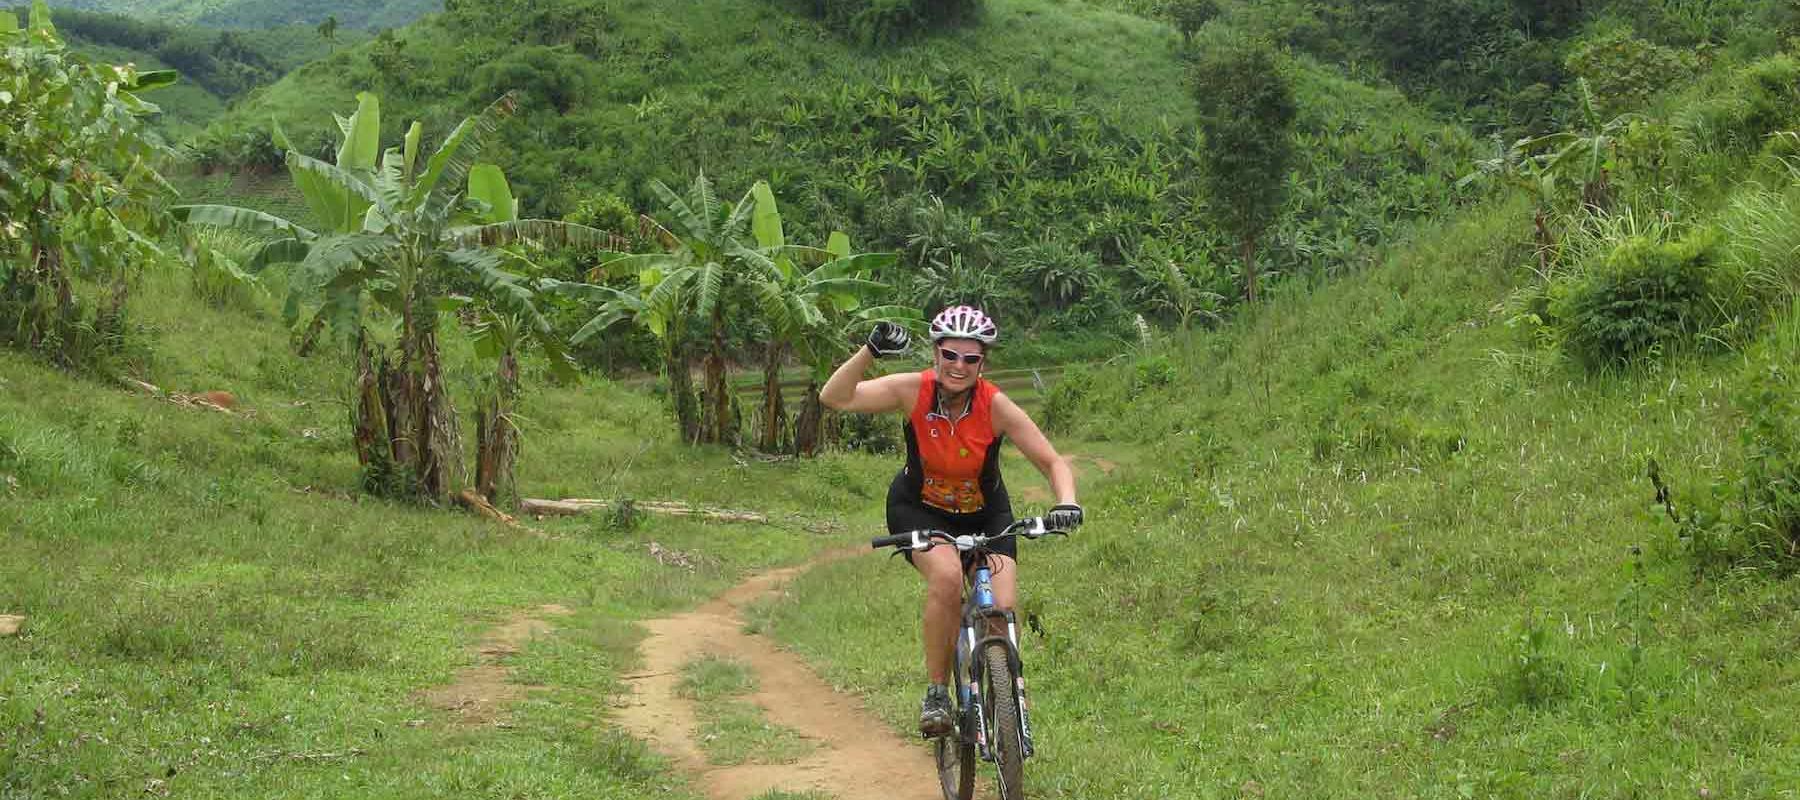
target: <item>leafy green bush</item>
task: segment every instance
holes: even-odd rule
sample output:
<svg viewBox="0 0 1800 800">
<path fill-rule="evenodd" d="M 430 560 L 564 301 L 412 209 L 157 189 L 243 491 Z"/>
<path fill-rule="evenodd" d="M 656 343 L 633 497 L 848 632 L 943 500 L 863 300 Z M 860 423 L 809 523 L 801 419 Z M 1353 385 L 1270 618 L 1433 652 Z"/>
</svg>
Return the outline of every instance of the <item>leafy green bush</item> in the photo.
<svg viewBox="0 0 1800 800">
<path fill-rule="evenodd" d="M 1529 708 L 1545 708 L 1570 696 L 1575 685 L 1566 656 L 1561 653 L 1554 640 L 1552 624 L 1534 615 L 1525 619 L 1513 634 L 1507 665 L 1501 674 L 1499 687 L 1502 700 Z"/>
<path fill-rule="evenodd" d="M 1166 355 L 1158 354 L 1140 357 L 1134 365 L 1131 395 L 1135 397 L 1151 389 L 1167 387 L 1174 383 L 1177 376 L 1177 369 Z"/>
<path fill-rule="evenodd" d="M 1568 55 L 1566 65 L 1571 73 L 1588 81 L 1604 113 L 1612 114 L 1644 108 L 1658 94 L 1667 90 L 1669 85 L 1693 73 L 1695 63 L 1691 53 L 1679 52 L 1636 37 L 1628 28 L 1619 27 L 1602 31 L 1580 43 Z"/>
<path fill-rule="evenodd" d="M 1791 334 L 1784 343 L 1779 336 L 1775 344 L 1763 346 L 1751 359 L 1746 378 L 1733 400 L 1747 421 L 1740 435 L 1746 460 L 1742 484 L 1746 528 L 1756 548 L 1792 561 L 1800 554 L 1800 374 L 1795 374 L 1796 357 L 1800 357 L 1800 345 Z M 1791 321 L 1787 332 L 1795 331 Z"/>
<path fill-rule="evenodd" d="M 1559 328 L 1564 349 L 1577 360 L 1593 369 L 1623 366 L 1643 356 L 1691 344 L 1696 335 L 1711 328 L 1715 310 L 1709 298 L 1713 272 L 1721 254 L 1717 236 L 1707 231 L 1682 241 L 1665 243 L 1639 237 L 1622 241 L 1596 269 L 1566 278 L 1549 288 L 1549 310 Z"/>
</svg>

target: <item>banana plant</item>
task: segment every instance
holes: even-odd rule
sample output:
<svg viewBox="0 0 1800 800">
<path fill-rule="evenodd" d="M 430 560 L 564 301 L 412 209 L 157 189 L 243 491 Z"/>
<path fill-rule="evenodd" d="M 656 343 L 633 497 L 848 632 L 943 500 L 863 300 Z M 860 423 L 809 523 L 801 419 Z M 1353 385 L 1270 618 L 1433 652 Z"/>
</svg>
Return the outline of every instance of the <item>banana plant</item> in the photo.
<svg viewBox="0 0 1800 800">
<path fill-rule="evenodd" d="M 457 283 L 475 286 L 474 299 L 511 313 L 522 313 L 532 289 L 503 268 L 505 256 L 496 249 L 528 239 L 600 247 L 606 240 L 605 233 L 569 223 L 544 220 L 485 220 L 494 210 L 480 185 L 466 187 L 485 144 L 516 105 L 510 93 L 462 122 L 424 163 L 419 162 L 420 125 L 412 124 L 399 147 L 380 148 L 379 99 L 363 92 L 354 115 L 337 119 L 344 138 L 333 164 L 297 152 L 276 129 L 292 177 L 322 229 L 316 232 L 272 215 L 229 206 L 199 205 L 179 207 L 176 213 L 188 223 L 246 228 L 272 237 L 255 262 L 296 261 L 289 311 L 318 302 L 314 328 L 327 322 L 357 344 L 356 443 L 368 488 L 401 493 L 432 502 L 444 500 L 465 475 L 456 415 L 442 375 L 437 322 Z M 386 346 L 370 306 L 379 308 L 395 342 Z"/>
<path fill-rule="evenodd" d="M 496 363 L 492 387 L 480 397 L 476 418 L 477 440 L 475 490 L 492 503 L 516 500 L 514 470 L 521 441 L 515 411 L 519 390 L 519 356 L 522 349 L 533 346 L 543 354 L 555 375 L 566 380 L 575 378 L 575 370 L 558 331 L 537 305 L 542 284 L 530 283 L 508 267 L 537 271 L 519 247 L 507 246 L 468 250 L 460 257 L 469 277 L 478 281 L 482 289 L 476 300 L 459 296 L 454 300 L 471 302 L 477 318 L 471 330 L 475 353 Z M 473 222 L 488 226 L 517 223 L 519 205 L 500 167 L 490 164 L 477 164 L 469 172 L 468 198 L 474 202 Z"/>
<path fill-rule="evenodd" d="M 755 201 L 751 227 L 758 248 L 741 252 L 739 257 L 752 268 L 749 273 L 750 293 L 770 334 L 764 343 L 764 374 L 763 429 L 759 445 L 766 453 L 780 450 L 782 421 L 785 416 L 781 393 L 780 370 L 789 353 L 798 351 L 810 366 L 837 356 L 848 315 L 861 308 L 863 296 L 886 287 L 868 276 L 897 262 L 895 253 L 852 254 L 849 237 L 841 232 L 832 233 L 823 249 L 788 244 L 774 194 L 767 182 L 757 182 L 750 192 Z M 811 369 L 811 381 L 795 431 L 796 449 L 806 456 L 816 450 L 822 409 L 816 408 L 819 370 Z M 864 319 L 918 319 L 917 310 L 892 306 L 861 309 Z"/>
<path fill-rule="evenodd" d="M 589 276 L 590 284 L 566 283 L 552 285 L 550 289 L 596 309 L 593 317 L 574 333 L 570 343 L 578 346 L 620 323 L 638 324 L 657 339 L 681 441 L 696 445 L 702 438 L 700 412 L 692 385 L 690 320 L 694 302 L 693 282 L 700 269 L 668 258 L 668 254 L 610 254 Z M 635 275 L 637 285 L 628 291 L 600 284 L 605 275 Z"/>
<path fill-rule="evenodd" d="M 1611 201 L 1611 187 L 1608 175 L 1608 165 L 1617 146 L 1617 141 L 1632 121 L 1643 118 L 1640 114 L 1626 113 L 1602 122 L 1597 104 L 1585 79 L 1579 77 L 1576 83 L 1580 114 L 1577 125 L 1568 130 L 1522 140 L 1514 146 L 1518 151 L 1539 161 L 1546 174 L 1571 177 L 1581 189 L 1581 202 L 1586 206 L 1604 212 Z"/>
<path fill-rule="evenodd" d="M 704 325 L 704 390 L 707 402 L 701 410 L 698 441 L 727 444 L 735 437 L 725 357 L 729 333 L 727 323 L 730 312 L 743 300 L 745 285 L 742 255 L 747 249 L 744 237 L 755 204 L 749 191 L 734 206 L 723 203 L 702 171 L 684 197 L 660 181 L 653 181 L 650 188 L 663 202 L 674 229 L 646 219 L 665 248 L 665 252 L 644 254 L 612 254 L 600 268 L 616 275 L 637 272 L 650 313 L 646 323 L 665 343 L 669 367 L 685 361 L 686 329 L 675 320 L 690 310 Z M 672 390 L 688 379 L 672 372 L 669 376 Z M 683 401 L 677 396 L 678 415 Z"/>
</svg>

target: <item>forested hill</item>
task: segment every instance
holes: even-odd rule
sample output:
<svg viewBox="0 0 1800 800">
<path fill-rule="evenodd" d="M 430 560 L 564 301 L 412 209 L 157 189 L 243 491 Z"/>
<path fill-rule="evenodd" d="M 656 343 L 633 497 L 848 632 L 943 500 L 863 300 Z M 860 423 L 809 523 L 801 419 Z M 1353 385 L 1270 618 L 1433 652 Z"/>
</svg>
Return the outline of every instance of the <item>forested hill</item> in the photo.
<svg viewBox="0 0 1800 800">
<path fill-rule="evenodd" d="M 354 29 L 321 30 L 313 26 L 292 25 L 246 30 L 205 28 L 109 12 L 60 9 L 54 13 L 58 29 L 76 50 L 103 63 L 135 64 L 141 69 L 175 69 L 182 80 L 155 96 L 162 113 L 156 123 L 168 139 L 182 141 L 199 133 L 219 117 L 233 100 L 256 88 L 272 84 L 288 71 L 340 48 L 368 40 L 370 33 Z M 25 7 L 12 9 L 22 25 L 27 20 Z"/>
<path fill-rule="evenodd" d="M 1214 226 L 1198 177 L 1202 153 L 1182 34 L 1164 22 L 1085 4 L 1047 0 L 989 0 L 971 21 L 885 43 L 778 0 L 542 0 L 523 10 L 511 3 L 473 0 L 302 69 L 223 120 L 216 132 L 265 131 L 274 116 L 303 151 L 328 156 L 336 135 L 331 114 L 347 112 L 359 90 L 381 95 L 388 143 L 414 117 L 439 132 L 506 92 L 518 92 L 521 108 L 497 138 L 499 159 L 530 213 L 555 216 L 622 203 L 637 212 L 660 210 L 648 183 L 688 184 L 701 170 L 733 201 L 759 179 L 770 181 L 801 241 L 821 241 L 828 230 L 845 230 L 860 246 L 907 251 L 901 269 L 885 277 L 926 305 L 967 297 L 1068 330 L 1130 333 L 1134 313 L 1173 305 L 1164 287 L 1170 263 L 1186 270 L 1174 279 L 1202 299 L 1235 296 L 1234 245 Z M 1319 277 L 1355 262 L 1364 245 L 1381 240 L 1400 223 L 1457 202 L 1456 182 L 1486 150 L 1478 138 L 1414 109 L 1399 92 L 1357 83 L 1339 69 L 1303 57 L 1294 66 L 1301 142 L 1286 213 L 1269 236 L 1273 273 Z"/>
<path fill-rule="evenodd" d="M 287 0 L 53 0 L 51 7 L 120 13 L 170 24 L 192 24 L 210 27 L 254 29 L 294 25 L 315 25 L 333 16 L 344 27 L 376 29 L 403 25 L 440 8 L 440 0 L 309 0 L 302 2 Z"/>
</svg>

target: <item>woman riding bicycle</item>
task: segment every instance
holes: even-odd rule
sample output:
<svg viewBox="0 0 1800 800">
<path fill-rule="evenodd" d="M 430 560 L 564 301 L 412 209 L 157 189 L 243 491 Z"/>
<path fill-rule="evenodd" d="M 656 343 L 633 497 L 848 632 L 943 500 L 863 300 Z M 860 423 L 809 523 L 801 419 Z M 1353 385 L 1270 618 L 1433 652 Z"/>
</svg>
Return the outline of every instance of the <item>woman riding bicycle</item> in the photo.
<svg viewBox="0 0 1800 800">
<path fill-rule="evenodd" d="M 1045 519 L 1050 529 L 1071 530 L 1083 521 L 1073 471 L 1027 414 L 992 383 L 982 378 L 988 348 L 997 338 L 997 326 L 984 312 L 968 306 L 954 306 L 939 313 L 930 324 L 929 335 L 934 348 L 934 368 L 862 380 L 875 359 L 905 353 L 910 336 L 903 327 L 883 322 L 870 333 L 867 343 L 834 372 L 819 393 L 823 404 L 839 410 L 873 414 L 900 411 L 906 418 L 907 463 L 890 485 L 887 502 L 887 527 L 891 535 L 929 529 L 956 534 L 999 534 L 1015 520 L 999 467 L 999 447 L 1007 437 L 1048 479 L 1057 502 Z M 920 731 L 927 737 L 945 736 L 953 727 L 946 683 L 960 613 L 963 571 L 969 568 L 953 547 L 906 554 L 926 583 L 923 623 L 928 688 L 921 706 Z M 989 560 L 996 603 L 1002 609 L 1014 609 L 1016 599 L 1016 542 L 1010 538 L 996 542 Z"/>
</svg>

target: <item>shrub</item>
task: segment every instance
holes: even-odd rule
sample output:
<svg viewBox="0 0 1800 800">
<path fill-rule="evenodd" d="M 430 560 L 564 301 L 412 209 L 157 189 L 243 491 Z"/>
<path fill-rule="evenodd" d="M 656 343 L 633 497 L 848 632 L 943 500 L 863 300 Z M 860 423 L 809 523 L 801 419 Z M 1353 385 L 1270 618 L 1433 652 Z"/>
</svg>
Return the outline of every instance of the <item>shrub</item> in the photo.
<svg viewBox="0 0 1800 800">
<path fill-rule="evenodd" d="M 1604 114 L 1611 115 L 1644 107 L 1673 82 L 1692 73 L 1695 66 L 1693 56 L 1634 37 L 1629 29 L 1621 27 L 1599 33 L 1573 49 L 1565 61 L 1570 73 L 1587 80 L 1595 93 Z"/>
<path fill-rule="evenodd" d="M 1716 235 L 1706 232 L 1680 242 L 1664 243 L 1636 237 L 1622 241 L 1597 269 L 1567 278 L 1550 287 L 1548 311 L 1558 326 L 1564 348 L 1573 357 L 1592 369 L 1622 366 L 1645 355 L 1684 345 L 1709 328 L 1714 310 L 1710 300 L 1711 275 L 1721 252 Z"/>
<path fill-rule="evenodd" d="M 1140 357 L 1134 367 L 1131 390 L 1133 398 L 1151 389 L 1167 387 L 1174 383 L 1177 376 L 1177 370 L 1166 355 L 1159 354 Z"/>
<path fill-rule="evenodd" d="M 1169 0 L 1162 10 L 1170 22 L 1181 34 L 1185 42 L 1191 42 L 1195 34 L 1208 22 L 1220 14 L 1220 8 L 1216 0 Z"/>
<path fill-rule="evenodd" d="M 1791 340 L 1785 346 L 1764 346 L 1751 360 L 1744 383 L 1733 399 L 1747 421 L 1740 434 L 1745 455 L 1745 467 L 1741 484 L 1745 528 L 1755 548 L 1791 562 L 1800 551 L 1800 376 L 1793 371 L 1798 348 Z"/>
</svg>

